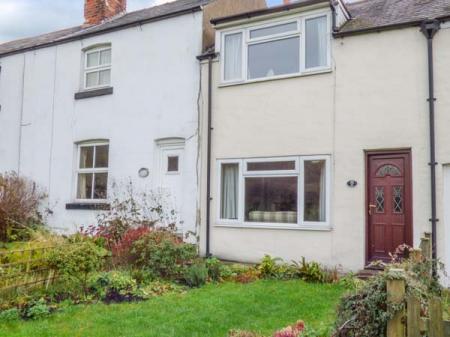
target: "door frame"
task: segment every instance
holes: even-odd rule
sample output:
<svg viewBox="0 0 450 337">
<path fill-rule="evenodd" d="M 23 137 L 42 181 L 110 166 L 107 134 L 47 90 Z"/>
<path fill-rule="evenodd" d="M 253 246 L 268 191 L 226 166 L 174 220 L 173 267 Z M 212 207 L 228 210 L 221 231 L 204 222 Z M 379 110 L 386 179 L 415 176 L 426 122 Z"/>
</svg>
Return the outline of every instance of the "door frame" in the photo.
<svg viewBox="0 0 450 337">
<path fill-rule="evenodd" d="M 413 187 L 412 174 L 413 176 L 412 167 L 412 153 L 411 148 L 400 148 L 396 149 L 365 150 L 364 149 L 365 159 L 365 207 L 364 205 L 366 227 L 365 230 L 365 265 L 367 266 L 371 261 L 369 260 L 370 254 L 370 219 L 369 215 L 370 185 L 369 157 L 377 155 L 407 155 L 407 160 L 405 168 L 405 187 L 407 183 L 410 187 L 410 192 L 405 194 L 405 204 L 410 210 L 409 214 L 405 214 L 405 220 L 406 224 L 405 229 L 405 237 L 408 245 L 413 246 Z"/>
</svg>

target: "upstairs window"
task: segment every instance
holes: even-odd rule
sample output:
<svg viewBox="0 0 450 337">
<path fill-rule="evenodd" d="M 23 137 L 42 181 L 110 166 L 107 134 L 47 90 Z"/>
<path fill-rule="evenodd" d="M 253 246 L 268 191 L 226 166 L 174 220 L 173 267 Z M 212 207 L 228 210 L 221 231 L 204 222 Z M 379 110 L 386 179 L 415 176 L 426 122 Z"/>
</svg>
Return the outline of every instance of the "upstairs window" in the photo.
<svg viewBox="0 0 450 337">
<path fill-rule="evenodd" d="M 97 143 L 81 144 L 78 147 L 78 154 L 77 185 L 77 189 L 76 200 L 105 200 L 107 197 L 108 175 L 109 155 L 109 144 L 106 142 L 101 142 Z"/>
<path fill-rule="evenodd" d="M 94 48 L 85 51 L 85 60 L 84 83 L 84 89 L 92 89 L 110 86 L 111 84 L 111 46 L 103 46 L 101 47 Z"/>
<path fill-rule="evenodd" d="M 330 69 L 330 33 L 331 29 L 330 18 L 328 14 L 317 15 L 294 18 L 286 21 L 267 24 L 260 26 L 222 32 L 222 82 L 227 83 L 241 82 L 286 77 Z"/>
</svg>

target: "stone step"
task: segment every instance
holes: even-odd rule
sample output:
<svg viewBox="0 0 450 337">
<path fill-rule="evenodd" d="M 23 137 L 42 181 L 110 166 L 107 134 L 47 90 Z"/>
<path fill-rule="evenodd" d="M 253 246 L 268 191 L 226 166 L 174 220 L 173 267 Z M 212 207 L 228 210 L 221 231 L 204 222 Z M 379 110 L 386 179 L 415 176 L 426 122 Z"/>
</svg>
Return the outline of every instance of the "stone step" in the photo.
<svg viewBox="0 0 450 337">
<path fill-rule="evenodd" d="M 360 271 L 355 275 L 360 279 L 365 280 L 371 279 L 370 278 L 375 276 L 382 270 L 376 269 L 364 269 Z"/>
</svg>

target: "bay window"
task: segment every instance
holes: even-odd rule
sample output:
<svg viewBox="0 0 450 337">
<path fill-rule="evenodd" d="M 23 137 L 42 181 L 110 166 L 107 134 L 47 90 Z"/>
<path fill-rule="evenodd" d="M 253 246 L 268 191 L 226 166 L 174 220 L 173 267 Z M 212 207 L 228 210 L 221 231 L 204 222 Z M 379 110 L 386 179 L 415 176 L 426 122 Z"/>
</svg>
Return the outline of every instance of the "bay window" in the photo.
<svg viewBox="0 0 450 337">
<path fill-rule="evenodd" d="M 222 64 L 222 82 L 227 83 L 251 81 L 299 75 L 314 71 L 326 70 L 330 68 L 330 37 L 331 27 L 329 14 L 323 13 L 314 15 L 295 17 L 282 22 L 277 22 L 231 30 L 222 32 L 221 60 Z"/>
<path fill-rule="evenodd" d="M 101 142 L 97 143 L 86 143 L 78 145 L 78 159 L 77 178 L 76 199 L 93 201 L 98 200 L 105 200 L 107 197 L 108 173 L 109 151 L 109 144 L 106 142 Z"/>
<path fill-rule="evenodd" d="M 311 227 L 315 228 L 329 227 L 330 165 L 330 156 L 302 156 L 298 157 L 263 159 L 243 159 L 219 161 L 219 214 L 218 225 L 232 224 L 253 227 L 287 227 L 292 228 Z"/>
</svg>

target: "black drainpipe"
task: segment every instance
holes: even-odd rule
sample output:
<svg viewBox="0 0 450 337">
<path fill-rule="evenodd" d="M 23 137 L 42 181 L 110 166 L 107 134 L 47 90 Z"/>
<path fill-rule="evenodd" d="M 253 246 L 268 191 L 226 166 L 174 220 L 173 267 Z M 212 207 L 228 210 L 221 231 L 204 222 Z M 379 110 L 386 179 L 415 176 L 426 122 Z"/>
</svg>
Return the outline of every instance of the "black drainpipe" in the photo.
<svg viewBox="0 0 450 337">
<path fill-rule="evenodd" d="M 215 53 L 209 53 L 197 57 L 199 61 L 208 60 L 208 94 L 207 117 L 208 118 L 207 125 L 208 130 L 207 135 L 207 176 L 206 197 L 207 195 L 206 204 L 206 257 L 211 257 L 210 236 L 210 231 L 211 223 L 210 225 L 211 211 L 211 172 L 212 132 L 212 80 L 212 65 L 213 59 L 218 55 Z"/>
<path fill-rule="evenodd" d="M 212 60 L 214 56 L 210 56 L 208 59 L 208 121 L 207 125 L 208 129 L 207 138 L 207 184 L 206 219 L 206 255 L 207 257 L 211 256 L 210 243 L 210 234 L 211 200 L 211 155 L 212 123 Z"/>
<path fill-rule="evenodd" d="M 437 259 L 436 230 L 438 219 L 437 220 L 436 203 L 436 167 L 438 163 L 436 162 L 435 147 L 435 103 L 436 99 L 434 96 L 434 75 L 433 52 L 433 38 L 440 28 L 440 22 L 437 20 L 427 20 L 422 23 L 421 27 L 421 31 L 427 39 L 428 59 L 428 75 L 429 95 L 428 99 L 429 105 L 429 117 L 430 139 L 430 164 L 429 162 L 431 181 L 431 217 L 430 221 L 432 225 L 432 248 L 433 270 L 433 275 L 437 276 L 437 265 L 436 261 Z"/>
</svg>

